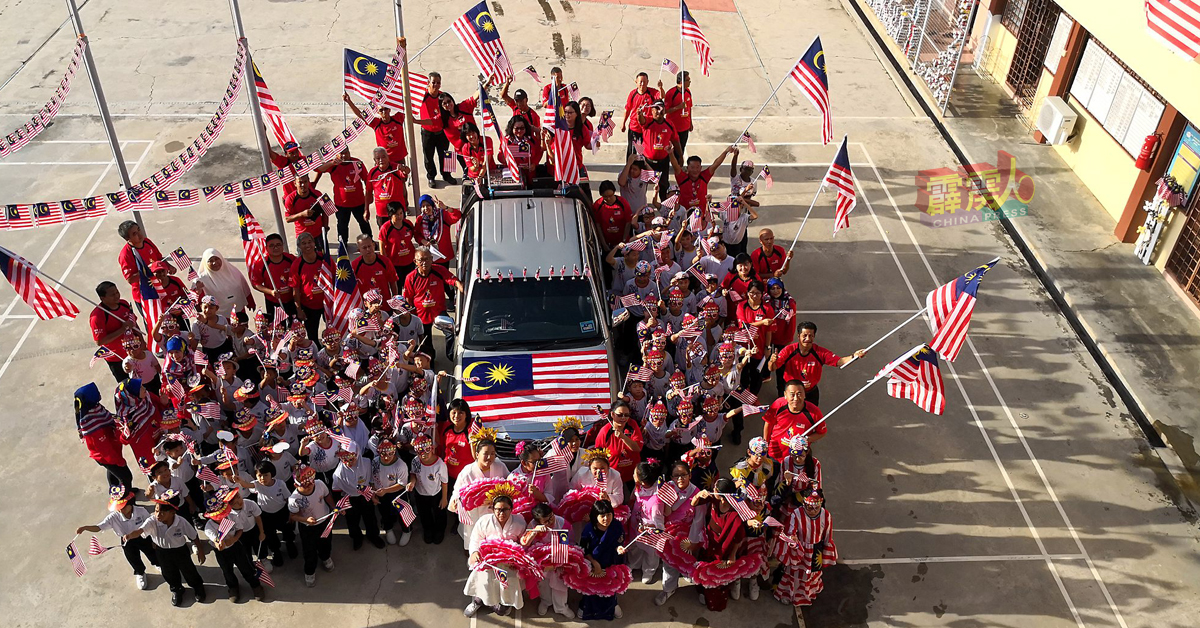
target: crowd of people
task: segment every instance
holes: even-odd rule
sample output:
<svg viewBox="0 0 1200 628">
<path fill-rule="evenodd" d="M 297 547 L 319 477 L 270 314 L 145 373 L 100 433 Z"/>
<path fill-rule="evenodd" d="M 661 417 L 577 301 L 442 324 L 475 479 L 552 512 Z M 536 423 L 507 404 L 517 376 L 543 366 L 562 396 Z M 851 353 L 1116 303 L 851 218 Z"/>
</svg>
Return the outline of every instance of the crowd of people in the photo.
<svg viewBox="0 0 1200 628">
<path fill-rule="evenodd" d="M 201 602 L 207 595 L 194 563 L 214 553 L 232 600 L 240 598 L 239 573 L 257 598 L 264 599 L 263 578 L 290 561 L 299 561 L 306 586 L 316 586 L 318 569 L 335 570 L 330 529 L 344 521 L 353 549 L 408 545 L 415 529 L 425 544 L 441 544 L 452 521 L 467 556 L 467 616 L 486 608 L 502 615 L 536 598 L 539 612 L 596 620 L 622 617 L 620 597 L 637 570 L 648 585 L 662 572 L 658 606 L 675 595 L 684 577 L 697 585 L 700 602 L 717 612 L 745 592 L 753 601 L 765 587 L 785 605 L 809 605 L 822 588 L 822 568 L 838 559 L 814 446 L 827 433 L 819 405 L 823 367 L 842 366 L 864 352 L 842 357 L 816 344 L 817 324 L 797 320 L 797 305 L 784 284 L 793 257 L 763 228 L 751 252 L 748 231 L 760 207 L 755 166 L 729 146 L 710 163 L 684 153 L 692 125 L 690 79 L 684 71 L 670 90 L 651 88 L 647 74 L 637 74 L 619 129 L 627 134 L 627 159 L 615 181 L 601 181 L 590 209 L 608 255 L 605 281 L 615 312 L 615 358 L 628 375 L 610 407 L 556 422 L 554 439 L 517 442 L 512 466 L 497 457 L 496 433 L 474 417 L 467 401 L 450 396 L 452 374 L 434 369 L 433 321 L 455 303 L 453 227 L 464 214 L 429 194 L 408 206 L 402 113 L 380 112 L 370 170 L 347 149 L 313 178 L 298 176 L 285 192 L 286 219 L 295 227 L 297 255 L 288 254 L 280 234 L 266 235 L 264 260 L 244 273 L 211 247 L 193 269 L 160 249 L 132 220 L 120 225 L 119 269 L 132 294 L 131 304 L 114 282 L 102 281 L 90 320 L 93 336 L 117 384 L 110 412 L 95 383 L 75 391 L 79 436 L 109 479 L 109 515 L 78 530 L 116 533 L 140 588 L 147 588 L 145 559 L 158 566 L 179 606 L 187 583 Z M 468 180 L 499 172 L 490 137 L 484 142 L 474 117 L 476 97 L 455 101 L 434 71 L 419 116 L 426 180 L 450 186 L 456 161 Z M 352 269 L 363 299 L 342 330 L 325 317 L 330 296 L 320 274 L 334 269 L 318 183 L 327 175 L 332 183 L 338 240 L 349 241 L 351 217 L 359 226 Z M 499 99 L 511 109 L 505 139 L 519 161 L 524 186 L 553 175 L 540 118 L 525 91 L 504 84 Z M 601 130 L 594 128 L 595 107 L 589 98 L 570 99 L 562 70 L 555 68 L 540 95 L 543 105 L 559 90 L 579 164 Z M 764 411 L 762 433 L 746 439 L 744 455 L 725 469 L 716 462 L 721 444 L 742 448 L 746 415 Z M 282 168 L 300 155 L 296 146 L 283 146 L 275 161 Z M 728 191 L 710 184 L 730 156 Z M 773 374 L 779 398 L 757 405 Z M 137 478 L 124 459 L 127 445 L 141 473 Z M 568 604 L 571 589 L 584 594 L 574 610 Z"/>
</svg>

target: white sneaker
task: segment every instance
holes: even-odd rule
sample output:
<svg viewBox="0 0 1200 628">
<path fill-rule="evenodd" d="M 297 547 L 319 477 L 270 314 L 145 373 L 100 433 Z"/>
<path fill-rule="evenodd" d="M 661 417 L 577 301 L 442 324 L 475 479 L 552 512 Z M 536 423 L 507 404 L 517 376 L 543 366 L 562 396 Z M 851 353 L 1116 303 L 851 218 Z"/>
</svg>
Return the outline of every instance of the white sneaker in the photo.
<svg viewBox="0 0 1200 628">
<path fill-rule="evenodd" d="M 141 590 L 147 590 L 149 587 L 145 574 L 135 574 L 135 579 L 137 588 Z"/>
<path fill-rule="evenodd" d="M 474 617 L 478 610 L 483 604 L 478 600 L 472 600 L 466 607 L 463 612 L 466 617 Z"/>
<path fill-rule="evenodd" d="M 753 601 L 754 600 L 758 600 L 760 595 L 760 586 L 759 581 L 757 577 L 751 577 L 749 583 L 749 599 Z"/>
<path fill-rule="evenodd" d="M 729 597 L 733 600 L 739 600 L 741 597 L 741 580 L 739 579 L 733 582 L 730 586 Z"/>
<path fill-rule="evenodd" d="M 545 616 L 550 608 L 550 603 L 544 600 L 539 602 L 537 610 L 537 614 L 540 616 Z"/>
<path fill-rule="evenodd" d="M 306 587 L 311 588 L 315 586 L 315 574 L 306 574 L 304 577 Z"/>
<path fill-rule="evenodd" d="M 705 606 L 706 608 L 706 601 L 704 596 L 702 592 L 698 595 L 698 599 L 701 606 Z"/>
<path fill-rule="evenodd" d="M 557 610 L 555 612 L 569 620 L 573 620 L 577 617 L 576 613 L 568 608 L 561 611 Z"/>
<path fill-rule="evenodd" d="M 411 531 L 407 531 L 402 533 L 399 540 L 399 546 L 403 547 L 408 545 L 410 541 L 411 535 Z"/>
<path fill-rule="evenodd" d="M 654 600 L 654 604 L 657 606 L 661 606 L 666 603 L 669 598 L 672 597 L 675 591 L 667 591 L 663 590 L 657 595 Z"/>
<path fill-rule="evenodd" d="M 392 530 L 387 530 L 385 535 L 386 543 L 390 545 L 395 545 L 397 542 L 397 538 Z"/>
<path fill-rule="evenodd" d="M 272 563 L 268 560 L 266 561 L 261 561 L 262 569 L 267 573 L 272 573 L 274 567 Z"/>
<path fill-rule="evenodd" d="M 656 569 L 654 570 L 643 570 L 641 581 L 644 584 L 648 585 L 652 583 L 654 579 L 656 573 Z"/>
<path fill-rule="evenodd" d="M 623 612 L 619 604 L 614 609 L 614 618 L 617 619 L 621 619 L 623 616 Z"/>
<path fill-rule="evenodd" d="M 329 572 L 334 570 L 334 563 L 331 557 L 323 562 L 323 567 L 325 571 Z"/>
</svg>

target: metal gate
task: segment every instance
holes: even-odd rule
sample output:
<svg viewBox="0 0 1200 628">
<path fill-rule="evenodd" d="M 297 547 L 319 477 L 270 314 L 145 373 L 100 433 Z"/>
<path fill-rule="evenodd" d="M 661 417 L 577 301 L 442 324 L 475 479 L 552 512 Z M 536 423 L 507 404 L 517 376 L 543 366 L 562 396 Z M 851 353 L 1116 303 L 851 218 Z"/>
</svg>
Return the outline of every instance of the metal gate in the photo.
<svg viewBox="0 0 1200 628">
<path fill-rule="evenodd" d="M 1185 215 L 1175 216 L 1185 220 L 1182 231 L 1167 261 L 1165 268 L 1168 273 L 1173 276 L 1183 290 L 1196 302 L 1200 305 L 1200 195 L 1196 195 Z"/>
<path fill-rule="evenodd" d="M 1029 0 L 1021 13 L 1019 26 L 1016 30 L 1017 42 L 1012 62 L 1005 81 L 1013 91 L 1015 101 L 1025 110 L 1029 110 L 1033 105 L 1045 58 L 1061 10 L 1052 0 Z"/>
<path fill-rule="evenodd" d="M 930 91 L 944 115 L 948 106 L 962 53 L 979 0 L 865 0 L 865 3 L 882 23 L 887 34 L 903 51 L 911 69 Z"/>
</svg>

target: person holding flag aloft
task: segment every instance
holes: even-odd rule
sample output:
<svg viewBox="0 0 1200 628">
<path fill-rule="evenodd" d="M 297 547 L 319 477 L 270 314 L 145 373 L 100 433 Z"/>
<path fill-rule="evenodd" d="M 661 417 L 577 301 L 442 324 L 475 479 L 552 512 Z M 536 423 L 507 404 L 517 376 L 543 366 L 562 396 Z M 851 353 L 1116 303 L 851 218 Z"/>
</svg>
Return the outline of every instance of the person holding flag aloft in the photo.
<svg viewBox="0 0 1200 628">
<path fill-rule="evenodd" d="M 797 325 L 797 342 L 787 345 L 782 350 L 772 351 L 770 362 L 768 366 L 769 370 L 783 370 L 782 378 L 785 382 L 796 380 L 803 383 L 806 401 L 819 406 L 820 396 L 819 384 L 824 366 L 833 366 L 842 367 L 857 359 L 866 355 L 867 349 L 856 350 L 851 356 L 842 357 L 816 344 L 817 325 L 810 321 L 803 321 Z"/>
</svg>

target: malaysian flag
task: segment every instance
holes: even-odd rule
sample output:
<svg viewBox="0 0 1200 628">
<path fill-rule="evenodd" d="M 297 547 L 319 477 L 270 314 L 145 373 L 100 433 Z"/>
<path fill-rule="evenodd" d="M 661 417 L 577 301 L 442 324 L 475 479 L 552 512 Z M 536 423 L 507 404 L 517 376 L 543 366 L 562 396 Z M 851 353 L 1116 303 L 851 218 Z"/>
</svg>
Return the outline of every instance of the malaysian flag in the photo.
<svg viewBox="0 0 1200 628">
<path fill-rule="evenodd" d="M 757 153 L 756 146 L 755 142 L 749 133 L 745 131 L 739 140 L 746 142 L 747 146 L 752 153 Z"/>
<path fill-rule="evenodd" d="M 60 202 L 42 202 L 33 205 L 33 217 L 37 227 L 58 224 L 62 224 L 65 219 Z"/>
<path fill-rule="evenodd" d="M 207 355 L 200 347 L 197 347 L 194 352 L 193 362 L 197 366 L 209 366 L 209 361 Z"/>
<path fill-rule="evenodd" d="M 790 77 L 796 85 L 822 114 L 822 138 L 823 144 L 829 144 L 833 140 L 832 119 L 828 89 L 828 78 L 825 61 L 825 55 L 819 37 L 816 37 L 806 53 L 798 60 L 790 73 Z"/>
<path fill-rule="evenodd" d="M 86 573 L 87 569 L 83 561 L 82 557 L 78 552 L 73 540 L 66 548 L 66 553 L 73 566 L 74 571 L 78 577 L 82 577 Z"/>
<path fill-rule="evenodd" d="M 332 395 L 332 399 L 336 399 L 341 401 L 344 403 L 349 403 L 352 399 L 354 395 L 353 389 L 347 386 L 339 388 L 336 394 Z"/>
<path fill-rule="evenodd" d="M 409 70 L 409 77 L 410 99 L 410 106 L 412 113 L 415 117 L 420 117 L 420 109 L 428 91 L 429 77 Z"/>
<path fill-rule="evenodd" d="M 890 397 L 910 400 L 927 412 L 939 415 L 943 414 L 946 402 L 943 383 L 938 363 L 937 354 L 926 345 L 914 355 L 893 368 L 888 381 L 887 391 Z"/>
<path fill-rule="evenodd" d="M 90 361 L 89 368 L 94 366 L 97 361 L 105 360 L 110 357 L 117 357 L 116 353 L 104 346 L 100 346 L 94 353 Z"/>
<path fill-rule="evenodd" d="M 984 275 L 1000 261 L 999 256 L 927 294 L 926 306 L 929 311 L 934 335 L 928 346 L 939 355 L 952 362 L 956 359 L 966 338 L 980 283 Z"/>
<path fill-rule="evenodd" d="M 159 190 L 154 193 L 154 200 L 159 210 L 175 209 L 196 206 L 199 202 L 199 195 L 196 189 L 186 189 L 177 191 L 165 190 Z"/>
<path fill-rule="evenodd" d="M 1200 57 L 1200 0 L 1147 0 L 1145 4 L 1148 32 L 1177 54 L 1189 60 L 1194 60 Z"/>
<path fill-rule="evenodd" d="M 197 478 L 202 481 L 211 484 L 217 484 L 220 480 L 219 476 L 208 466 L 201 466 L 196 475 Z"/>
<path fill-rule="evenodd" d="M 733 508 L 744 521 L 748 521 L 756 516 L 755 512 L 747 503 L 745 498 L 732 494 L 722 494 L 727 503 Z"/>
<path fill-rule="evenodd" d="M 283 146 L 290 142 L 299 146 L 299 142 L 292 133 L 283 117 L 281 110 L 274 100 L 265 81 L 256 64 L 252 63 L 255 86 L 261 109 L 267 117 L 270 126 L 279 144 Z"/>
<path fill-rule="evenodd" d="M 678 490 L 672 482 L 664 480 L 659 482 L 656 493 L 657 498 L 664 507 L 669 507 L 675 504 L 679 498 Z"/>
<path fill-rule="evenodd" d="M 746 405 L 755 405 L 758 401 L 757 395 L 748 390 L 742 389 L 737 389 L 730 391 L 729 395 Z"/>
<path fill-rule="evenodd" d="M 93 556 L 98 556 L 114 548 L 103 546 L 96 536 L 92 536 L 89 542 L 88 555 Z"/>
<path fill-rule="evenodd" d="M 335 266 L 335 276 L 332 283 L 332 292 L 326 291 L 325 296 L 325 302 L 326 324 L 337 329 L 341 332 L 346 332 L 348 325 L 348 319 L 350 311 L 362 306 L 362 299 L 344 242 L 339 242 L 338 255 Z"/>
<path fill-rule="evenodd" d="M 568 549 L 570 545 L 568 531 L 564 530 L 552 530 L 550 540 L 550 550 L 549 559 L 551 564 L 560 565 L 566 564 L 569 558 Z"/>
<path fill-rule="evenodd" d="M 503 157 L 505 166 L 509 172 L 509 176 L 518 182 L 522 181 L 520 167 L 501 129 L 497 118 L 491 105 L 488 101 L 486 92 L 480 84 L 480 104 L 485 132 L 488 128 L 494 132 Z"/>
<path fill-rule="evenodd" d="M 642 383 L 649 382 L 652 374 L 652 370 L 644 366 L 632 365 L 629 370 L 627 376 L 629 380 L 644 382 Z"/>
<path fill-rule="evenodd" d="M 621 306 L 627 308 L 640 305 L 641 301 L 641 296 L 636 293 L 632 293 L 630 294 L 619 297 L 618 301 Z"/>
<path fill-rule="evenodd" d="M 645 530 L 637 536 L 636 541 L 653 548 L 659 552 L 665 552 L 667 545 L 674 538 L 663 530 L 650 528 Z"/>
<path fill-rule="evenodd" d="M 671 74 L 676 74 L 679 70 L 679 66 L 674 62 L 668 58 L 664 58 L 661 68 L 660 72 L 663 71 L 667 72 Z"/>
<path fill-rule="evenodd" d="M 273 588 L 275 587 L 275 583 L 269 573 L 265 569 L 261 561 L 257 559 L 254 564 L 256 569 L 256 575 L 261 583 Z"/>
<path fill-rule="evenodd" d="M 206 402 L 199 405 L 199 415 L 207 419 L 216 421 L 221 419 L 221 412 L 219 404 L 216 402 Z M 232 451 L 226 449 L 232 460 L 236 461 L 236 456 L 232 455 Z"/>
<path fill-rule="evenodd" d="M 489 79 L 491 84 L 501 84 L 515 78 L 502 43 L 495 23 L 486 0 L 471 8 L 452 24 L 455 33 L 471 55 L 482 74 Z"/>
<path fill-rule="evenodd" d="M 576 159 L 571 131 L 566 122 L 561 95 L 558 90 L 552 90 L 552 120 L 543 126 L 553 129 L 554 136 L 551 147 L 554 164 L 554 178 L 565 186 L 569 184 L 577 185 L 580 181 L 579 171 L 580 165 Z"/>
<path fill-rule="evenodd" d="M 705 76 L 709 76 L 709 70 L 714 61 L 711 53 L 712 49 L 698 24 L 690 12 L 685 2 L 681 1 L 681 36 L 684 41 L 693 41 L 700 61 L 701 72 Z"/>
<path fill-rule="evenodd" d="M 141 298 L 143 312 L 147 330 L 153 330 L 163 313 L 163 304 L 160 292 L 156 288 L 155 284 L 161 285 L 140 256 L 135 254 L 134 258 L 139 277 L 138 284 L 133 288 Z M 149 342 L 151 351 L 158 351 L 157 343 L 151 335 Z"/>
<path fill-rule="evenodd" d="M 405 526 L 411 526 L 416 518 L 416 514 L 410 504 L 399 496 L 393 500 L 393 503 L 397 509 L 399 516 Z"/>
<path fill-rule="evenodd" d="M 698 263 L 689 267 L 687 272 L 703 285 L 707 283 L 707 279 L 702 269 L 701 265 Z"/>
<path fill-rule="evenodd" d="M 182 271 L 191 268 L 192 264 L 190 258 L 186 253 L 182 247 L 179 247 L 169 253 L 169 257 L 174 264 L 177 270 Z"/>
<path fill-rule="evenodd" d="M 390 65 L 379 59 L 345 48 L 344 53 L 344 91 L 357 94 L 371 102 L 377 93 L 385 87 L 385 78 Z M 379 105 L 403 112 L 403 97 L 402 90 L 394 89 L 399 83 L 399 78 L 386 94 Z M 410 88 L 412 84 L 412 76 L 410 72 Z"/>
<path fill-rule="evenodd" d="M 847 149 L 848 138 L 845 136 L 823 180 L 822 185 L 829 185 L 837 189 L 837 198 L 833 231 L 834 237 L 840 229 L 849 227 L 849 214 L 856 205 L 855 181 L 851 169 Z"/>
<path fill-rule="evenodd" d="M 351 438 L 339 432 L 327 431 L 332 440 L 338 443 L 341 449 L 349 451 L 352 446 L 352 442 Z"/>
<path fill-rule="evenodd" d="M 36 268 L 32 263 L 6 249 L 0 248 L 0 270 L 23 301 L 30 306 L 40 320 L 49 320 L 60 317 L 75 318 L 79 313 L 78 307 L 66 299 L 58 292 L 45 284 L 38 278 Z"/>
<path fill-rule="evenodd" d="M 537 83 L 541 84 L 542 80 L 533 65 L 528 65 L 523 71 L 530 75 Z"/>
<path fill-rule="evenodd" d="M 566 454 L 557 453 L 542 460 L 543 465 L 541 468 L 542 473 L 552 474 L 566 471 L 571 467 Z"/>
<path fill-rule="evenodd" d="M 232 516 L 227 516 L 219 522 L 218 531 L 218 539 L 224 539 L 225 535 L 236 527 L 236 522 Z"/>
<path fill-rule="evenodd" d="M 360 490 L 360 494 L 364 499 L 371 500 L 375 498 L 375 491 L 368 485 L 364 485 Z"/>
<path fill-rule="evenodd" d="M 764 165 L 762 171 L 760 175 L 766 182 L 767 189 L 771 189 L 773 186 L 773 178 L 768 166 Z"/>
<path fill-rule="evenodd" d="M 464 358 L 464 378 L 477 376 L 481 379 L 473 385 L 464 387 L 463 397 L 482 421 L 493 421 L 508 418 L 516 412 L 522 419 L 545 420 L 588 411 L 597 404 L 608 404 L 610 400 L 609 368 L 606 352 L 602 350 L 554 351 L 531 354 L 492 355 Z"/>
<path fill-rule="evenodd" d="M 245 204 L 243 200 L 239 198 L 236 202 L 237 213 L 242 242 L 246 258 L 247 268 L 256 268 L 261 264 L 265 265 L 267 255 L 265 237 L 262 227 Z M 281 307 L 276 311 L 282 311 Z"/>
<path fill-rule="evenodd" d="M 8 230 L 15 230 L 33 228 L 32 206 L 27 204 L 11 204 L 5 206 L 5 219 Z"/>
</svg>

